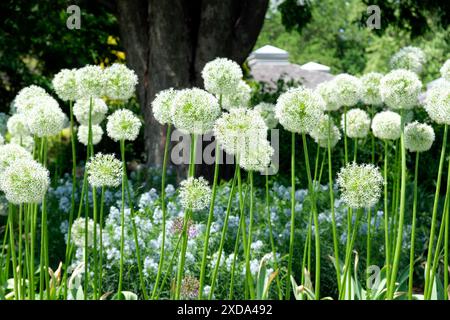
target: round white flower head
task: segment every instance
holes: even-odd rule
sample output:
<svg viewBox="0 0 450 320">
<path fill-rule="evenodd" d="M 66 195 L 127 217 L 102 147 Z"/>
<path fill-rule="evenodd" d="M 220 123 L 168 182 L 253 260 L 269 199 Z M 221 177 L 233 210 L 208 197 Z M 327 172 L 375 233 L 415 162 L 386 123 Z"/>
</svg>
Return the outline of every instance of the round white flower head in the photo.
<svg viewBox="0 0 450 320">
<path fill-rule="evenodd" d="M 270 103 L 260 102 L 262 103 L 260 103 L 254 107 L 254 110 L 258 111 L 264 120 L 268 128 L 268 129 L 272 129 L 276 128 L 278 124 L 278 120 L 275 116 L 275 105 Z"/>
<path fill-rule="evenodd" d="M 7 122 L 7 127 L 8 131 L 11 135 L 12 136 L 28 136 L 30 133 L 28 126 L 28 121 L 27 117 L 23 114 L 16 113 L 9 118 Z"/>
<path fill-rule="evenodd" d="M 298 88 L 289 90 L 281 95 L 278 99 L 275 109 L 275 114 L 281 125 L 288 131 L 299 133 L 309 133 L 316 125 L 322 116 L 325 109 L 325 103 L 321 96 L 309 89 Z"/>
<path fill-rule="evenodd" d="M 426 111 L 432 120 L 439 124 L 450 124 L 450 82 L 445 81 L 440 84 L 433 87 L 427 91 L 424 107 Z"/>
<path fill-rule="evenodd" d="M 84 67 L 76 70 L 75 74 L 78 90 L 78 97 L 81 98 L 100 97 L 104 95 L 105 86 L 104 70 L 99 66 L 92 65 L 88 65 Z"/>
<path fill-rule="evenodd" d="M 426 61 L 426 57 L 424 52 L 419 48 L 411 46 L 407 46 L 400 49 L 397 53 L 393 55 L 390 61 L 391 69 L 404 69 L 409 70 L 416 73 L 420 73 L 422 70 L 422 68 Z"/>
<path fill-rule="evenodd" d="M 17 113 L 27 114 L 35 105 L 40 103 L 41 99 L 45 100 L 51 96 L 42 88 L 35 85 L 31 85 L 31 86 L 21 89 L 15 98 L 14 103 Z"/>
<path fill-rule="evenodd" d="M 435 134 L 433 128 L 429 125 L 420 123 L 416 121 L 406 125 L 404 130 L 405 148 L 412 152 L 422 152 L 426 151 L 430 149 L 433 143 L 435 138 Z"/>
<path fill-rule="evenodd" d="M 267 131 L 268 129 L 263 119 L 258 111 L 242 108 L 234 108 L 236 109 L 231 109 L 229 113 L 225 112 L 216 122 L 214 128 L 214 134 L 221 148 L 222 148 L 228 153 L 233 155 L 239 153 L 242 147 L 248 144 L 252 141 L 257 141 L 267 139 Z"/>
<path fill-rule="evenodd" d="M 445 80 L 450 82 L 450 59 L 448 59 L 443 65 L 440 70 L 441 75 Z"/>
<path fill-rule="evenodd" d="M 380 92 L 382 99 L 387 106 L 393 109 L 411 109 L 418 104 L 418 97 L 421 91 L 422 84 L 415 72 L 402 69 L 398 69 L 390 72 L 383 77 L 380 82 Z"/>
<path fill-rule="evenodd" d="M 113 140 L 116 141 L 124 140 L 133 141 L 137 138 L 142 124 L 140 120 L 134 113 L 129 110 L 125 109 L 119 109 L 112 114 L 108 117 L 107 128 L 106 128 L 108 136 Z"/>
<path fill-rule="evenodd" d="M 211 94 L 203 90 L 196 88 L 179 90 L 171 106 L 171 116 L 174 126 L 182 132 L 189 134 L 203 134 L 212 130 L 215 121 L 220 116 L 221 112 L 217 99 Z"/>
<path fill-rule="evenodd" d="M 325 102 L 326 110 L 330 111 L 334 111 L 338 110 L 341 106 L 339 98 L 337 94 L 336 95 L 335 82 L 333 81 L 327 81 L 321 83 L 316 87 L 315 91 L 322 97 Z"/>
<path fill-rule="evenodd" d="M 88 125 L 89 123 L 90 98 L 84 98 L 76 101 L 73 108 L 73 112 L 78 122 L 83 125 Z M 91 120 L 91 124 L 98 124 L 103 121 L 108 110 L 107 106 L 103 99 L 97 98 L 92 99 Z"/>
<path fill-rule="evenodd" d="M 239 83 L 243 76 L 242 70 L 239 65 L 235 62 L 226 58 L 217 58 L 205 64 L 202 73 L 202 77 L 204 81 L 204 86 L 207 91 L 213 94 L 219 95 L 232 94 L 236 89 Z"/>
<path fill-rule="evenodd" d="M 2 172 L 8 167 L 15 161 L 21 159 L 27 160 L 29 161 L 33 160 L 33 158 L 30 152 L 29 152 L 24 148 L 19 145 L 10 143 L 5 145 L 0 145 L 0 172 Z"/>
<path fill-rule="evenodd" d="M 138 78 L 135 71 L 128 68 L 123 64 L 115 63 L 104 70 L 105 86 L 105 93 L 110 99 L 119 100 L 128 100 L 133 96 L 135 92 L 135 88 L 138 82 Z"/>
<path fill-rule="evenodd" d="M 2 174 L 0 177 L 0 187 L 3 190 L 8 201 L 15 204 L 30 203 L 40 203 L 44 197 L 50 182 L 48 170 L 36 161 L 28 159 L 18 159 L 11 163 Z"/>
<path fill-rule="evenodd" d="M 362 86 L 362 92 L 361 99 L 364 104 L 369 105 L 381 105 L 382 101 L 380 91 L 380 82 L 383 77 L 383 74 L 375 72 L 371 72 L 362 76 L 360 79 Z"/>
<path fill-rule="evenodd" d="M 240 154 L 239 160 L 239 164 L 244 170 L 249 171 L 256 171 L 263 172 L 269 167 L 274 151 L 268 140 L 263 139 L 251 142 L 247 145 Z"/>
<path fill-rule="evenodd" d="M 73 221 L 71 232 L 71 240 L 76 246 L 80 248 L 84 248 L 85 244 L 86 225 L 86 221 L 84 217 L 79 217 Z M 92 247 L 94 243 L 94 221 L 89 218 L 88 221 L 88 247 Z M 97 224 L 97 231 L 99 231 L 99 227 Z"/>
<path fill-rule="evenodd" d="M 335 77 L 332 81 L 334 82 L 333 90 L 339 105 L 348 107 L 356 105 L 359 101 L 361 97 L 362 93 L 362 86 L 361 81 L 357 77 L 343 73 L 345 74 L 340 74 Z"/>
<path fill-rule="evenodd" d="M 401 117 L 398 113 L 390 111 L 382 111 L 384 112 L 377 113 L 374 117 L 372 121 L 372 131 L 375 137 L 384 140 L 396 140 L 400 138 L 401 132 Z"/>
<path fill-rule="evenodd" d="M 60 99 L 64 101 L 75 101 L 78 97 L 78 88 L 75 74 L 77 69 L 63 69 L 55 75 L 52 81 L 53 88 Z"/>
<path fill-rule="evenodd" d="M 162 125 L 167 124 L 171 124 L 171 106 L 176 95 L 177 91 L 170 87 L 169 89 L 161 91 L 157 94 L 151 105 L 153 114 L 156 120 Z"/>
<path fill-rule="evenodd" d="M 374 206 L 378 201 L 381 194 L 381 190 L 384 180 L 378 168 L 371 164 L 365 164 L 359 165 L 355 163 L 350 163 L 343 167 L 338 174 L 337 181 L 341 191 L 341 198 L 349 207 L 356 208 L 369 208 Z"/>
<path fill-rule="evenodd" d="M 179 188 L 181 204 L 183 208 L 195 211 L 201 210 L 205 208 L 209 205 L 211 198 L 212 191 L 207 182 L 203 177 L 195 178 L 191 177 L 180 182 L 180 188 Z"/>
<path fill-rule="evenodd" d="M 349 110 L 346 114 L 346 117 L 345 114 L 342 115 L 341 120 L 341 128 L 345 134 L 346 133 L 349 138 L 364 138 L 369 133 L 371 121 L 368 113 L 358 108 Z M 346 124 L 345 121 L 345 117 L 346 119 Z"/>
<path fill-rule="evenodd" d="M 318 145 L 322 148 L 328 148 L 328 138 L 330 135 L 330 146 L 331 148 L 335 147 L 338 142 L 341 138 L 341 134 L 339 128 L 335 125 L 333 120 L 331 120 L 331 129 L 330 124 L 329 115 L 323 115 L 316 126 L 311 132 L 310 135 Z"/>
<path fill-rule="evenodd" d="M 33 152 L 33 151 L 35 144 L 34 138 L 31 136 L 12 136 L 10 142 L 11 144 L 15 144 L 20 146 L 24 148 L 29 152 Z"/>
<path fill-rule="evenodd" d="M 78 141 L 84 145 L 86 146 L 88 145 L 89 131 L 89 126 L 85 125 L 80 125 L 78 128 L 77 133 Z M 104 132 L 102 128 L 98 125 L 92 125 L 92 144 L 94 145 L 98 144 L 101 140 Z"/>
<path fill-rule="evenodd" d="M 88 175 L 88 180 L 91 186 L 96 187 L 101 187 L 105 186 L 110 187 L 117 187 L 121 183 L 123 166 L 122 167 L 122 162 L 117 159 L 113 154 L 104 154 L 98 153 L 87 163 L 86 168 Z"/>
<path fill-rule="evenodd" d="M 57 134 L 64 128 L 67 119 L 64 113 L 60 108 L 57 103 L 54 99 L 50 97 L 49 100 L 44 103 L 37 105 L 30 111 L 28 121 L 28 125 L 31 133 L 39 137 L 52 136 Z"/>
<path fill-rule="evenodd" d="M 222 96 L 222 107 L 227 110 L 234 108 L 240 108 L 245 107 L 245 108 L 249 107 L 251 96 L 251 89 L 249 85 L 244 81 L 240 80 L 238 85 L 236 89 L 232 92 Z"/>
</svg>

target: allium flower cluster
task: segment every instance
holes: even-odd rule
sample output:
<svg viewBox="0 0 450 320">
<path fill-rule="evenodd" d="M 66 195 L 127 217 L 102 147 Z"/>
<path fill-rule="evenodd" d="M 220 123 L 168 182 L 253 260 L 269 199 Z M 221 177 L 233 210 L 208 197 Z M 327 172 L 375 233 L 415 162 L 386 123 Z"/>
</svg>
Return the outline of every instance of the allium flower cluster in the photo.
<svg viewBox="0 0 450 320">
<path fill-rule="evenodd" d="M 249 171 L 255 171 L 264 172 L 268 167 L 271 161 L 271 159 L 274 153 L 274 150 L 270 144 L 266 139 L 258 139 L 258 140 L 250 142 L 240 154 L 239 160 L 239 164 L 244 170 Z"/>
<path fill-rule="evenodd" d="M 78 88 L 76 78 L 76 69 L 63 69 L 55 75 L 52 81 L 53 88 L 60 99 L 64 101 L 75 101 L 78 97 Z"/>
<path fill-rule="evenodd" d="M 378 168 L 371 164 L 365 164 L 359 165 L 355 163 L 351 163 L 342 168 L 338 174 L 337 182 L 340 188 L 342 200 L 349 206 L 353 208 L 369 208 L 375 205 L 380 198 L 382 186 L 384 182 L 383 178 Z"/>
<path fill-rule="evenodd" d="M 341 122 L 341 127 L 345 135 L 345 132 L 349 138 L 364 138 L 369 133 L 371 121 L 368 113 L 358 108 L 355 108 L 342 115 Z"/>
<path fill-rule="evenodd" d="M 105 78 L 103 73 L 103 69 L 99 66 L 92 65 L 88 65 L 75 71 L 75 76 L 78 89 L 78 96 L 87 98 L 94 97 L 92 98 L 104 96 L 105 91 Z"/>
<path fill-rule="evenodd" d="M 96 187 L 117 187 L 121 183 L 123 166 L 121 161 L 120 161 L 112 154 L 106 154 L 98 153 L 86 164 L 86 168 L 88 175 L 88 180 L 91 186 Z"/>
<path fill-rule="evenodd" d="M 89 126 L 85 125 L 80 125 L 78 128 L 77 133 L 78 141 L 82 144 L 86 146 L 88 145 L 89 135 Z M 92 125 L 91 128 L 92 140 L 92 144 L 94 145 L 98 144 L 101 140 L 104 132 L 102 128 L 98 125 Z"/>
<path fill-rule="evenodd" d="M 450 82 L 444 82 L 428 90 L 425 101 L 424 107 L 426 111 L 432 120 L 439 124 L 450 124 Z"/>
<path fill-rule="evenodd" d="M 443 65 L 440 70 L 441 75 L 445 80 L 450 82 L 450 59 L 448 59 Z"/>
<path fill-rule="evenodd" d="M 31 136 L 12 136 L 10 142 L 10 144 L 14 144 L 18 145 L 22 147 L 27 151 L 31 153 L 33 150 L 35 143 L 34 138 Z"/>
<path fill-rule="evenodd" d="M 200 283 L 199 283 L 198 279 L 192 276 L 188 275 L 182 281 L 180 294 L 182 299 L 191 300 L 196 299 L 198 296 Z"/>
<path fill-rule="evenodd" d="M 153 101 L 151 105 L 153 114 L 156 120 L 162 125 L 171 123 L 171 107 L 174 99 L 177 93 L 178 92 L 171 87 L 170 89 L 164 90 L 158 93 Z"/>
<path fill-rule="evenodd" d="M 277 127 L 278 123 L 278 121 L 276 117 L 275 116 L 275 105 L 270 103 L 269 103 L 262 102 L 257 105 L 254 108 L 255 111 L 258 111 L 261 116 L 269 129 L 273 129 Z"/>
<path fill-rule="evenodd" d="M 400 138 L 401 132 L 401 117 L 398 113 L 390 111 L 382 111 L 384 112 L 377 113 L 374 117 L 372 121 L 372 131 L 375 137 L 384 140 L 396 140 Z"/>
<path fill-rule="evenodd" d="M 191 177 L 180 182 L 180 190 L 179 188 L 180 195 L 181 205 L 186 209 L 197 211 L 204 209 L 209 205 L 211 199 L 211 195 L 212 191 L 207 182 L 203 177 L 195 178 Z"/>
<path fill-rule="evenodd" d="M 331 120 L 331 129 L 330 126 L 330 120 L 329 115 L 324 115 L 319 121 L 315 128 L 311 131 L 310 135 L 319 146 L 323 148 L 328 148 L 328 138 L 330 135 L 330 147 L 333 148 L 338 142 L 341 138 L 341 134 L 339 128 L 335 125 L 333 120 Z"/>
<path fill-rule="evenodd" d="M 171 109 L 171 115 L 172 121 L 176 128 L 180 130 L 181 132 L 189 134 L 204 134 L 212 129 L 216 120 L 220 115 L 221 111 L 217 99 L 211 94 L 203 90 L 196 88 L 188 89 L 180 90 L 175 97 Z"/>
<path fill-rule="evenodd" d="M 333 81 L 328 81 L 320 83 L 315 90 L 323 99 L 325 103 L 325 106 L 326 110 L 330 111 L 334 111 L 338 110 L 341 106 L 339 98 L 336 92 L 335 85 L 337 84 Z"/>
<path fill-rule="evenodd" d="M 426 57 L 424 52 L 419 48 L 411 46 L 401 48 L 397 53 L 393 55 L 390 61 L 391 69 L 404 69 L 409 70 L 416 73 L 420 73 L 426 61 Z"/>
<path fill-rule="evenodd" d="M 364 104 L 369 105 L 382 105 L 382 100 L 380 92 L 380 82 L 383 77 L 383 74 L 375 72 L 371 72 L 362 76 L 360 79 L 362 86 L 362 92 L 361 99 Z"/>
<path fill-rule="evenodd" d="M 31 133 L 39 137 L 45 137 L 52 136 L 57 134 L 63 129 L 66 122 L 66 116 L 57 103 L 53 98 L 49 97 L 44 99 L 40 99 L 42 102 L 34 106 L 27 116 L 28 118 L 28 125 Z"/>
<path fill-rule="evenodd" d="M 404 131 L 405 148 L 412 152 L 422 152 L 426 151 L 430 149 L 433 143 L 435 138 L 435 134 L 433 128 L 429 125 L 420 123 L 416 121 L 406 125 Z"/>
<path fill-rule="evenodd" d="M 206 64 L 202 71 L 202 77 L 204 81 L 204 86 L 207 91 L 213 94 L 218 95 L 223 95 L 232 94 L 237 88 L 239 83 L 243 76 L 242 71 L 239 65 L 235 62 L 226 58 L 216 58 Z"/>
<path fill-rule="evenodd" d="M 0 172 L 2 172 L 14 162 L 17 160 L 22 159 L 30 161 L 34 160 L 33 159 L 32 155 L 24 148 L 19 145 L 15 144 L 7 144 L 5 145 L 1 145 L 0 148 Z"/>
<path fill-rule="evenodd" d="M 86 241 L 85 237 L 86 233 L 86 221 L 84 217 L 79 217 L 73 221 L 71 232 L 71 239 L 76 247 L 84 248 Z M 88 247 L 93 247 L 94 241 L 93 237 L 94 235 L 94 221 L 89 218 L 87 226 L 88 238 Z M 97 224 L 97 231 L 99 231 L 99 227 Z"/>
<path fill-rule="evenodd" d="M 0 187 L 9 202 L 16 204 L 29 203 L 38 203 L 42 202 L 50 182 L 48 170 L 36 161 L 28 159 L 19 159 L 12 162 L 0 176 Z"/>
<path fill-rule="evenodd" d="M 288 131 L 299 133 L 309 133 L 316 125 L 322 116 L 325 109 L 325 103 L 321 97 L 321 96 L 309 89 L 298 88 L 296 89 L 292 89 L 281 95 L 278 99 L 275 109 L 275 114 L 281 125 Z"/>
<path fill-rule="evenodd" d="M 13 136 L 22 137 L 29 136 L 30 132 L 28 125 L 28 119 L 24 114 L 16 113 L 9 118 L 7 124 L 8 132 Z"/>
<path fill-rule="evenodd" d="M 410 109 L 418 104 L 418 97 L 421 91 L 422 84 L 416 73 L 403 69 L 398 69 L 390 72 L 381 79 L 380 84 L 380 92 L 382 99 L 387 106 L 393 109 Z"/>
<path fill-rule="evenodd" d="M 98 98 L 92 98 L 92 108 L 91 105 L 91 98 L 83 98 L 76 101 L 73 107 L 73 112 L 78 122 L 83 125 L 89 125 L 89 112 L 91 107 L 91 124 L 93 125 L 101 123 L 103 121 L 108 110 L 106 103 L 102 99 Z"/>
<path fill-rule="evenodd" d="M 125 109 L 119 109 L 112 114 L 108 117 L 107 128 L 107 133 L 109 137 L 115 141 L 126 140 L 130 141 L 134 141 L 137 137 L 142 124 L 139 118 L 135 115 L 129 110 Z"/>
<path fill-rule="evenodd" d="M 183 217 L 177 217 L 172 220 L 170 228 L 171 233 L 175 235 L 179 235 L 183 232 L 184 228 L 184 225 L 185 221 Z M 190 218 L 187 222 L 187 232 L 188 236 L 190 239 L 195 238 L 198 234 L 198 230 L 196 226 Z"/>
<path fill-rule="evenodd" d="M 40 98 L 46 98 L 50 97 L 46 91 L 42 88 L 35 85 L 31 85 L 20 90 L 16 97 L 15 96 L 14 104 L 16 108 L 17 113 L 27 114 L 35 105 L 40 103 Z"/>
<path fill-rule="evenodd" d="M 338 74 L 332 81 L 334 82 L 333 89 L 335 95 L 339 105 L 348 107 L 356 105 L 359 101 L 361 97 L 362 93 L 362 86 L 361 82 L 357 77 L 347 74 Z"/>
<path fill-rule="evenodd" d="M 134 71 L 126 67 L 124 64 L 114 63 L 114 64 L 105 69 L 103 74 L 104 78 L 104 83 L 105 93 L 110 99 L 119 100 L 127 100 L 131 98 L 134 94 L 136 86 L 138 82 L 138 78 Z"/>
<path fill-rule="evenodd" d="M 227 110 L 234 108 L 247 108 L 250 103 L 251 93 L 251 89 L 249 85 L 244 81 L 240 80 L 238 85 L 236 89 L 231 93 L 222 96 L 222 107 Z"/>
</svg>

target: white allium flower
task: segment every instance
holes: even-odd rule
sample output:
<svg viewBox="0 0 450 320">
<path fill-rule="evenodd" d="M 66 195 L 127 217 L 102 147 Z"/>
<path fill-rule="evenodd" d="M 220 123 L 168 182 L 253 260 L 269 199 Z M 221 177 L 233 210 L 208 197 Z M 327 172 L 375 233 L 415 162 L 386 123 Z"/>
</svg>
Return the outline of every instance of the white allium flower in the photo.
<svg viewBox="0 0 450 320">
<path fill-rule="evenodd" d="M 411 109 L 418 104 L 418 97 L 421 91 L 422 84 L 415 72 L 402 69 L 398 69 L 390 72 L 383 77 L 380 82 L 380 91 L 382 99 L 387 106 L 393 109 Z"/>
<path fill-rule="evenodd" d="M 76 101 L 73 107 L 73 112 L 78 122 L 83 125 L 89 125 L 89 114 L 91 99 L 89 98 L 84 98 Z M 97 98 L 92 98 L 91 119 L 91 124 L 99 124 L 103 121 L 108 110 L 107 106 L 103 99 Z"/>
<path fill-rule="evenodd" d="M 384 140 L 396 140 L 400 138 L 401 132 L 401 117 L 398 113 L 390 111 L 382 111 L 384 112 L 377 113 L 374 117 L 372 121 L 372 131 L 375 137 Z"/>
<path fill-rule="evenodd" d="M 217 58 L 205 64 L 202 73 L 202 77 L 204 81 L 204 85 L 205 89 L 211 93 L 218 95 L 232 94 L 236 89 L 239 83 L 243 76 L 242 70 L 239 65 L 235 62 L 226 58 Z"/>
<path fill-rule="evenodd" d="M 190 177 L 187 179 L 182 181 L 179 188 L 181 204 L 183 208 L 195 211 L 198 211 L 206 208 L 210 203 L 212 192 L 209 186 L 207 181 L 202 177 L 196 178 Z"/>
<path fill-rule="evenodd" d="M 161 91 L 157 94 L 151 105 L 153 114 L 156 120 L 162 125 L 167 124 L 171 124 L 171 106 L 176 95 L 177 91 L 170 87 L 169 89 Z"/>
<path fill-rule="evenodd" d="M 184 133 L 193 134 L 203 134 L 213 129 L 215 120 L 220 116 L 221 112 L 217 99 L 211 94 L 203 90 L 196 88 L 192 89 L 185 89 L 178 92 L 172 104 L 171 111 L 172 122 L 177 129 Z"/>
<path fill-rule="evenodd" d="M 68 100 L 75 101 L 78 97 L 78 87 L 76 79 L 76 69 L 63 69 L 55 75 L 52 81 L 53 88 L 60 99 L 64 101 L 70 101 Z"/>
<path fill-rule="evenodd" d="M 258 111 L 264 120 L 268 128 L 268 129 L 272 129 L 276 128 L 278 124 L 278 120 L 275 116 L 275 105 L 270 103 L 260 102 L 262 103 L 260 103 L 254 107 L 254 110 Z"/>
<path fill-rule="evenodd" d="M 31 161 L 34 159 L 33 158 L 30 152 L 29 152 L 24 148 L 16 144 L 8 144 L 4 145 L 0 145 L 0 172 L 2 172 L 8 167 L 15 161 L 21 159 Z"/>
<path fill-rule="evenodd" d="M 125 140 L 134 141 L 137 137 L 142 124 L 139 118 L 129 110 L 125 109 L 119 109 L 112 114 L 108 117 L 107 128 L 107 133 L 109 137 L 115 141 Z"/>
<path fill-rule="evenodd" d="M 335 86 L 335 82 L 331 80 L 332 81 L 326 81 L 321 83 L 317 86 L 315 90 L 323 99 L 325 103 L 326 110 L 330 111 L 334 111 L 338 110 L 341 106 L 339 98 L 336 92 Z"/>
<path fill-rule="evenodd" d="M 275 110 L 275 114 L 281 125 L 288 131 L 299 133 L 309 133 L 316 125 L 322 116 L 325 109 L 325 103 L 321 96 L 309 89 L 299 88 L 296 89 L 292 89 L 284 93 L 278 98 Z"/>
<path fill-rule="evenodd" d="M 409 70 L 416 73 L 420 73 L 422 70 L 422 68 L 426 61 L 426 57 L 424 52 L 419 48 L 411 46 L 407 46 L 400 49 L 397 53 L 393 55 L 390 61 L 391 69 L 404 69 Z"/>
<path fill-rule="evenodd" d="M 450 59 L 448 59 L 443 65 L 440 70 L 441 75 L 445 80 L 450 82 Z"/>
<path fill-rule="evenodd" d="M 416 121 L 406 125 L 404 131 L 404 138 L 405 148 L 412 152 L 422 152 L 426 151 L 430 149 L 433 143 L 435 138 L 435 134 L 433 128 L 429 125 L 420 123 Z"/>
<path fill-rule="evenodd" d="M 7 122 L 7 128 L 9 133 L 13 136 L 29 136 L 30 132 L 28 125 L 28 118 L 23 114 L 16 113 L 9 118 Z"/>
<path fill-rule="evenodd" d="M 274 150 L 268 141 L 264 139 L 260 139 L 249 144 L 244 148 L 240 154 L 239 160 L 239 164 L 244 170 L 249 171 L 256 171 L 263 172 L 269 167 Z"/>
<path fill-rule="evenodd" d="M 110 187 L 117 187 L 121 183 L 123 166 L 121 161 L 116 158 L 113 154 L 106 154 L 98 153 L 86 164 L 86 168 L 88 175 L 88 180 L 91 186 L 96 187 L 101 187 L 105 186 Z"/>
<path fill-rule="evenodd" d="M 59 133 L 64 127 L 66 123 L 67 118 L 64 113 L 53 98 L 49 97 L 49 99 L 41 99 L 42 103 L 35 106 L 30 112 L 28 116 L 28 125 L 31 133 L 39 137 L 46 137 L 55 135 Z"/>
<path fill-rule="evenodd" d="M 88 65 L 84 67 L 76 70 L 75 75 L 78 88 L 78 97 L 88 98 L 93 97 L 100 97 L 104 95 L 105 87 L 105 82 L 104 73 L 103 69 L 99 66 L 92 65 Z"/>
<path fill-rule="evenodd" d="M 240 80 L 238 85 L 236 89 L 232 92 L 222 96 L 222 107 L 227 110 L 234 108 L 240 108 L 244 107 L 246 108 L 249 106 L 251 97 L 251 89 L 249 85 L 244 81 Z"/>
<path fill-rule="evenodd" d="M 242 147 L 248 144 L 252 141 L 257 141 L 267 139 L 267 126 L 258 111 L 242 108 L 234 108 L 236 109 L 231 109 L 229 113 L 223 113 L 221 117 L 216 122 L 214 128 L 214 134 L 221 147 L 229 154 L 233 155 L 239 153 Z"/>
<path fill-rule="evenodd" d="M 336 97 L 339 105 L 348 107 L 356 105 L 359 101 L 361 97 L 362 93 L 362 86 L 361 82 L 357 77 L 343 73 L 345 74 L 340 74 L 335 77 L 332 81 L 334 82 L 333 90 Z"/>
<path fill-rule="evenodd" d="M 428 90 L 425 101 L 424 107 L 426 111 L 432 120 L 439 124 L 450 124 L 450 82 L 444 82 Z"/>
<path fill-rule="evenodd" d="M 369 133 L 371 121 L 368 113 L 358 108 L 349 110 L 346 114 L 346 118 L 344 113 L 341 118 L 341 128 L 345 134 L 346 133 L 349 138 L 364 138 Z M 345 118 L 347 119 L 345 125 Z"/>
<path fill-rule="evenodd" d="M 33 150 L 35 145 L 35 141 L 33 137 L 31 136 L 12 136 L 10 142 L 11 144 L 15 144 L 21 146 L 31 153 Z"/>
<path fill-rule="evenodd" d="M 371 72 L 362 76 L 360 79 L 362 86 L 362 92 L 361 99 L 364 104 L 369 105 L 381 105 L 382 101 L 380 91 L 380 82 L 384 75 L 380 73 L 375 72 Z"/>
<path fill-rule="evenodd" d="M 134 70 L 127 68 L 124 64 L 114 63 L 114 64 L 106 68 L 103 75 L 104 77 L 105 94 L 111 99 L 118 100 L 128 100 L 133 96 L 135 92 L 135 88 L 138 82 L 138 78 Z"/>
<path fill-rule="evenodd" d="M 28 159 L 18 159 L 11 163 L 1 175 L 0 178 L 0 187 L 3 190 L 8 201 L 15 204 L 30 203 L 40 203 L 44 197 L 50 182 L 48 170 L 36 161 Z"/>
<path fill-rule="evenodd" d="M 20 90 L 16 97 L 15 96 L 14 104 L 16 108 L 17 113 L 22 113 L 26 114 L 39 102 L 39 98 L 49 97 L 49 94 L 42 88 L 35 85 L 31 85 Z"/>
<path fill-rule="evenodd" d="M 88 145 L 89 131 L 89 126 L 85 125 L 80 125 L 78 128 L 77 133 L 78 141 L 84 145 L 86 146 Z M 92 144 L 94 145 L 98 144 L 101 140 L 104 132 L 102 128 L 98 125 L 93 125 L 91 126 L 92 130 Z"/>
<path fill-rule="evenodd" d="M 80 248 L 84 248 L 85 244 L 86 226 L 86 221 L 84 217 L 79 217 L 73 221 L 71 232 L 71 239 L 75 245 Z M 93 237 L 94 235 L 94 221 L 89 218 L 88 221 L 88 247 L 93 247 L 94 241 Z M 97 232 L 99 232 L 99 227 L 97 224 Z"/>
<path fill-rule="evenodd" d="M 330 147 L 333 148 L 338 142 L 341 138 L 341 134 L 339 128 L 335 125 L 333 119 L 331 122 L 331 129 L 330 126 L 329 115 L 323 115 L 316 126 L 311 132 L 310 135 L 319 146 L 323 148 L 328 148 L 328 138 L 330 135 Z"/>
<path fill-rule="evenodd" d="M 382 187 L 384 180 L 378 168 L 371 164 L 365 164 L 359 165 L 355 163 L 351 163 L 346 165 L 348 166 L 342 168 L 338 174 L 337 182 L 341 191 L 341 199 L 349 206 L 353 208 L 369 208 L 375 205 L 378 201 L 380 197 Z"/>
</svg>

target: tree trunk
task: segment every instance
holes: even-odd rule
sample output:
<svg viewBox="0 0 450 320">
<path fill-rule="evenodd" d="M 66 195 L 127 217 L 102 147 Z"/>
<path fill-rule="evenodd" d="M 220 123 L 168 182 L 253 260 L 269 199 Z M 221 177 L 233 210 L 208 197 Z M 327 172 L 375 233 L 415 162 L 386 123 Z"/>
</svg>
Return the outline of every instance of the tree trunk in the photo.
<svg viewBox="0 0 450 320">
<path fill-rule="evenodd" d="M 146 159 L 148 165 L 161 165 L 165 139 L 163 127 L 152 117 L 151 102 L 159 91 L 172 87 L 177 89 L 204 86 L 200 75 L 205 63 L 217 57 L 228 57 L 242 64 L 252 49 L 262 26 L 269 0 L 211 0 L 207 1 L 195 0 L 186 1 L 182 0 L 117 0 L 117 12 L 122 42 L 127 55 L 127 62 L 131 68 L 135 70 L 139 78 L 138 95 L 145 122 L 144 128 Z"/>
</svg>

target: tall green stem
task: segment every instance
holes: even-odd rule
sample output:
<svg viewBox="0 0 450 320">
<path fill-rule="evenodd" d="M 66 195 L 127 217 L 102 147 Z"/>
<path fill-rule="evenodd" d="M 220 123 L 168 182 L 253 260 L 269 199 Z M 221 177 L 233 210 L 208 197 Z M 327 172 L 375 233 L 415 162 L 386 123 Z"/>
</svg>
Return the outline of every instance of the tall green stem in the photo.
<svg viewBox="0 0 450 320">
<path fill-rule="evenodd" d="M 348 162 L 348 154 L 347 129 L 347 108 L 348 107 L 344 106 L 344 111 L 343 115 L 344 119 L 344 152 L 345 166 Z"/>
<path fill-rule="evenodd" d="M 47 298 L 51 297 L 50 296 L 49 284 L 48 263 L 48 248 L 47 225 L 47 217 L 46 200 L 46 196 L 44 196 L 42 203 L 41 231 L 41 242 L 40 265 L 40 299 L 43 300 L 44 296 L 44 286 L 47 290 Z M 41 158 L 43 166 L 46 167 L 47 159 L 47 137 L 43 137 L 41 140 Z"/>
<path fill-rule="evenodd" d="M 123 269 L 124 271 L 124 240 L 125 236 L 124 235 L 125 213 L 124 214 L 125 208 L 125 189 L 126 177 L 125 179 L 126 173 L 125 149 L 124 142 L 123 138 L 120 142 L 121 155 L 122 161 L 122 180 L 121 211 L 121 230 L 120 253 L 120 261 L 119 274 L 118 295 L 118 299 L 121 299 L 122 295 Z"/>
<path fill-rule="evenodd" d="M 386 284 L 388 290 L 389 289 L 390 277 L 390 253 L 389 230 L 389 226 L 388 203 L 388 142 L 386 139 L 384 142 L 384 201 L 384 222 L 385 244 L 385 254 L 386 274 L 387 280 Z"/>
<path fill-rule="evenodd" d="M 295 134 L 293 131 L 291 134 L 291 209 L 290 232 L 289 252 L 288 263 L 288 268 L 286 280 L 286 292 L 285 296 L 288 301 L 290 299 L 291 289 L 291 281 L 292 265 L 294 250 L 294 243 L 295 221 L 295 191 L 296 187 L 295 180 Z"/>
<path fill-rule="evenodd" d="M 417 194 L 418 176 L 419 152 L 416 152 L 415 166 L 414 183 L 414 198 L 413 203 L 412 226 L 411 234 L 410 251 L 410 260 L 409 269 L 408 292 L 408 296 L 409 300 L 412 300 L 413 277 L 414 275 L 414 264 L 415 258 L 414 260 L 415 240 L 416 223 L 417 205 Z"/>
</svg>

